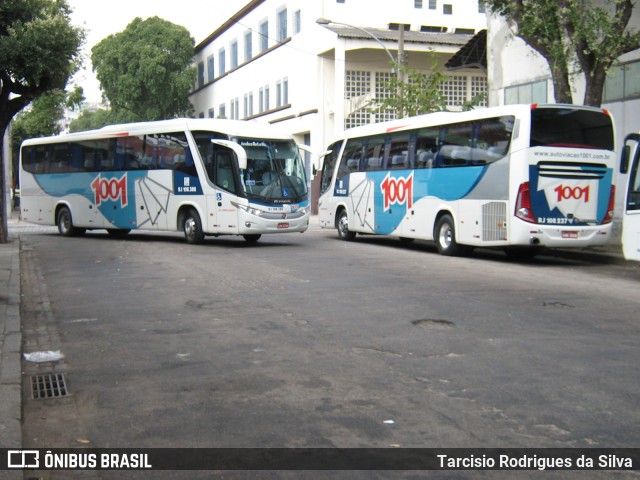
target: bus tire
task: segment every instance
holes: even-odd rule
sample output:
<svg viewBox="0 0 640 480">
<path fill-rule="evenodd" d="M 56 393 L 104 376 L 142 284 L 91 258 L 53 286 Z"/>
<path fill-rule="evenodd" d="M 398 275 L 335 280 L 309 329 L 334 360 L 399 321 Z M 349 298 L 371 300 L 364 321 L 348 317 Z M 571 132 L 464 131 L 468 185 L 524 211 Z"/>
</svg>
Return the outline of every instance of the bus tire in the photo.
<svg viewBox="0 0 640 480">
<path fill-rule="evenodd" d="M 256 244 L 261 237 L 261 234 L 244 234 L 243 237 L 247 243 L 252 244 Z"/>
<path fill-rule="evenodd" d="M 455 228 L 453 220 L 449 214 L 442 215 L 436 224 L 434 233 L 434 237 L 439 254 L 446 256 L 458 256 L 464 253 L 465 248 L 457 243 L 455 237 Z"/>
<path fill-rule="evenodd" d="M 336 223 L 337 230 L 339 238 L 346 241 L 352 241 L 356 238 L 356 233 L 349 230 L 349 223 L 347 211 L 343 209 L 339 212 Z"/>
<path fill-rule="evenodd" d="M 65 206 L 59 209 L 57 216 L 56 221 L 59 233 L 63 236 L 70 237 L 82 235 L 86 232 L 86 229 L 82 228 L 75 227 L 73 224 L 72 216 L 69 208 Z"/>
<path fill-rule="evenodd" d="M 204 233 L 199 215 L 195 210 L 191 209 L 192 210 L 188 210 L 184 216 L 183 226 L 183 230 L 187 243 L 195 245 L 201 243 L 204 239 Z"/>
</svg>

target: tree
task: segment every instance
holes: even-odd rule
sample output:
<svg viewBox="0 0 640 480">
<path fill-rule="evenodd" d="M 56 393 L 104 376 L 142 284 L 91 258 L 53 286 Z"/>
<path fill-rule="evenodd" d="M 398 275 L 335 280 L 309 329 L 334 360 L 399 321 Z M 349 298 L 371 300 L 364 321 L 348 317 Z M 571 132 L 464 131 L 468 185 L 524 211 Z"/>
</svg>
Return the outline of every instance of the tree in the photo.
<svg viewBox="0 0 640 480">
<path fill-rule="evenodd" d="M 35 99 L 48 92 L 65 89 L 68 81 L 80 66 L 80 49 L 84 39 L 84 29 L 70 25 L 70 10 L 65 0 L 1 0 L 0 5 L 0 152 L 2 152 L 4 133 L 14 116 Z M 7 241 L 7 230 L 5 196 L 4 158 L 0 170 L 0 244 Z"/>
<path fill-rule="evenodd" d="M 369 110 L 373 112 L 384 112 L 393 111 L 397 118 L 412 116 L 447 110 L 447 98 L 442 89 L 442 85 L 447 79 L 438 64 L 437 57 L 432 55 L 432 68 L 427 74 L 409 68 L 405 66 L 398 67 L 400 74 L 393 77 L 383 86 L 383 97 L 372 99 L 369 105 Z M 464 103 L 463 110 L 470 110 L 476 107 L 485 99 L 484 95 L 480 95 Z"/>
<path fill-rule="evenodd" d="M 71 133 L 82 131 L 97 129 L 110 124 L 117 123 L 119 122 L 113 119 L 111 110 L 101 109 L 96 110 L 84 110 L 77 119 L 71 121 L 69 129 Z"/>
<path fill-rule="evenodd" d="M 404 66 L 398 68 L 404 73 L 400 77 L 394 76 L 382 87 L 385 93 L 383 97 L 372 99 L 370 109 L 375 112 L 393 111 L 398 118 L 446 110 L 446 98 L 439 87 L 446 78 L 435 62 L 432 69 L 428 75 Z M 406 81 L 401 79 L 406 77 Z"/>
<path fill-rule="evenodd" d="M 622 54 L 640 48 L 640 32 L 627 28 L 633 11 L 633 0 L 486 0 L 487 5 L 495 12 L 505 17 L 513 26 L 512 31 L 548 61 L 553 83 L 556 103 L 575 103 L 571 88 L 572 77 L 576 74 L 583 74 L 586 88 L 582 104 L 600 106 L 607 72 Z"/>
<path fill-rule="evenodd" d="M 122 32 L 107 37 L 93 47 L 91 60 L 105 97 L 109 102 L 116 118 L 123 121 L 159 120 L 192 114 L 193 108 L 188 99 L 188 94 L 194 82 L 195 76 L 195 68 L 191 67 L 195 42 L 186 29 L 158 17 L 152 17 L 145 20 L 136 17 Z"/>
<path fill-rule="evenodd" d="M 20 145 L 26 139 L 60 134 L 62 130 L 62 122 L 66 109 L 74 110 L 80 106 L 84 99 L 82 87 L 77 86 L 72 92 L 54 91 L 48 92 L 35 99 L 28 108 L 18 113 L 13 119 L 11 133 L 11 140 L 13 155 L 13 172 L 18 172 L 18 157 Z"/>
</svg>

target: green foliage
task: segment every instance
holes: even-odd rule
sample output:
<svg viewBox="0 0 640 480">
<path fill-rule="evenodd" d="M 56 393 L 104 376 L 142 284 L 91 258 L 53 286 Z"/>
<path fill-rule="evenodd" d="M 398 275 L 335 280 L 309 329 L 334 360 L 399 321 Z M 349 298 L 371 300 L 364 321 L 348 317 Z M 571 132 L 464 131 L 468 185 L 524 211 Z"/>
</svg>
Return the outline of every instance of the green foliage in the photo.
<svg viewBox="0 0 640 480">
<path fill-rule="evenodd" d="M 55 90 L 41 95 L 32 102 L 29 109 L 21 112 L 16 116 L 13 122 L 12 135 L 12 141 L 14 152 L 17 153 L 20 145 L 25 139 L 39 137 L 61 134 L 62 126 L 61 122 L 64 118 L 65 108 L 73 109 L 80 105 L 84 100 L 83 92 L 81 87 L 76 87 L 75 90 L 69 93 L 63 91 Z"/>
<path fill-rule="evenodd" d="M 92 48 L 92 57 L 93 68 L 100 83 L 106 99 L 110 102 L 115 118 L 127 121 L 158 120 L 188 115 L 194 111 L 188 99 L 188 94 L 194 82 L 195 69 L 191 67 L 195 42 L 185 28 L 157 17 L 145 19 L 136 18 L 121 32 L 107 37 Z"/>
<path fill-rule="evenodd" d="M 71 133 L 90 130 L 98 129 L 104 126 L 116 123 L 120 123 L 119 121 L 114 119 L 112 110 L 98 109 L 96 110 L 86 110 L 81 113 L 79 117 L 71 122 L 69 129 Z"/>
<path fill-rule="evenodd" d="M 382 112 L 393 111 L 397 118 L 412 116 L 447 110 L 447 99 L 442 90 L 442 84 L 446 79 L 434 56 L 431 70 L 427 74 L 403 66 L 398 69 L 400 75 L 395 76 L 385 83 L 383 89 L 384 93 L 382 97 L 372 99 L 369 105 L 370 112 Z M 476 107 L 484 100 L 484 96 L 479 96 L 465 103 L 462 109 L 469 110 Z"/>
<path fill-rule="evenodd" d="M 601 104 L 606 72 L 622 54 L 640 48 L 640 34 L 637 30 L 628 28 L 634 5 L 632 0 L 486 0 L 487 5 L 495 12 L 503 16 L 515 27 L 516 35 L 520 37 L 547 60 L 553 79 L 556 101 L 566 103 L 574 103 L 571 87 L 571 79 L 573 75 L 584 75 L 586 83 L 586 91 L 583 103 L 597 106 Z"/>
</svg>

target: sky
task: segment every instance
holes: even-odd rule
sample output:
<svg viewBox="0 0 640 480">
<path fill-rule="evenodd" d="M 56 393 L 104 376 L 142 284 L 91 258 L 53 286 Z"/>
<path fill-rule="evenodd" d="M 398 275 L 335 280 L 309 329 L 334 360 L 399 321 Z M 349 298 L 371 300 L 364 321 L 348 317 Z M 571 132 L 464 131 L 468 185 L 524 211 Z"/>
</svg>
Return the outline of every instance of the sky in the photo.
<svg viewBox="0 0 640 480">
<path fill-rule="evenodd" d="M 72 24 L 85 27 L 87 35 L 83 51 L 84 69 L 74 76 L 72 84 L 82 86 L 87 102 L 101 102 L 99 83 L 92 71 L 90 56 L 92 47 L 109 35 L 123 31 L 132 20 L 137 17 L 144 19 L 156 16 L 187 28 L 198 45 L 204 39 L 231 16 L 247 4 L 249 0 L 112 0 L 106 2 L 96 2 L 92 0 L 66 0 L 73 11 L 71 18 Z"/>
</svg>

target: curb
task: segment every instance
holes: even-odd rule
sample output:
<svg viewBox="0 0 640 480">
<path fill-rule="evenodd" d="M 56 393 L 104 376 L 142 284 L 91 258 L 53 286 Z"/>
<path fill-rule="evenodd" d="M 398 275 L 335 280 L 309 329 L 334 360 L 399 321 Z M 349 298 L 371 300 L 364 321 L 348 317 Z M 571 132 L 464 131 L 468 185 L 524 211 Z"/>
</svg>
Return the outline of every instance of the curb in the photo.
<svg viewBox="0 0 640 480">
<path fill-rule="evenodd" d="M 19 238 L 13 238 L 6 244 L 0 245 L 0 285 L 6 286 L 6 296 L 0 293 L 0 448 L 22 448 L 21 405 L 22 385 L 21 362 L 22 339 L 20 309 L 20 242 Z M 3 478 L 22 478 L 22 471 L 3 472 Z"/>
</svg>

